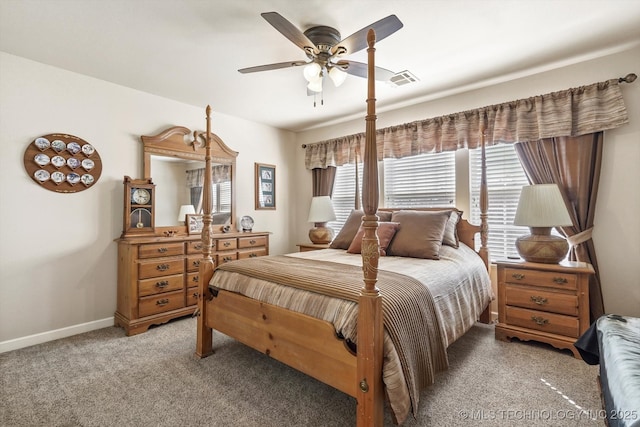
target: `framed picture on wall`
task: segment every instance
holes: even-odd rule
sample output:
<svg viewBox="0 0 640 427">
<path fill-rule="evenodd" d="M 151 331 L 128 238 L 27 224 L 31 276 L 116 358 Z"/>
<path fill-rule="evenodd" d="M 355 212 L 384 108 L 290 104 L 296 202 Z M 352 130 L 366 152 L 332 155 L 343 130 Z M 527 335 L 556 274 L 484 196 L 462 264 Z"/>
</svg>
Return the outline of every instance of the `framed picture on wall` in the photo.
<svg viewBox="0 0 640 427">
<path fill-rule="evenodd" d="M 260 163 L 255 163 L 255 209 L 276 209 L 276 169 L 275 165 L 264 164 Z"/>
<path fill-rule="evenodd" d="M 186 214 L 186 222 L 188 229 L 188 234 L 200 234 L 203 229 L 203 215 L 199 214 Z"/>
</svg>

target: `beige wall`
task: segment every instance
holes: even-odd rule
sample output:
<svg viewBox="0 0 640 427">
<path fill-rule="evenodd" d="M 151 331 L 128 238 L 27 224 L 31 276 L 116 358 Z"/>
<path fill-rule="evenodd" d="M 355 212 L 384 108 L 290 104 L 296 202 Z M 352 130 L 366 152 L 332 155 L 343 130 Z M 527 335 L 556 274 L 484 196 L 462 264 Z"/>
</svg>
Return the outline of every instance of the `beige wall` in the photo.
<svg viewBox="0 0 640 427">
<path fill-rule="evenodd" d="M 631 123 L 617 129 L 606 132 L 601 177 L 595 221 L 594 240 L 600 266 L 605 308 L 610 313 L 640 316 L 640 225 L 638 218 L 640 208 L 640 81 L 623 86 L 623 94 Z M 640 74 L 640 46 L 630 50 L 552 71 L 541 73 L 481 89 L 459 94 L 413 106 L 389 111 L 378 111 L 377 127 L 382 128 L 388 126 L 528 97 L 615 78 L 633 72 Z M 305 217 L 310 202 L 311 174 L 304 167 L 304 151 L 300 145 L 360 132 L 365 130 L 364 118 L 352 122 L 311 130 L 297 135 L 296 146 L 296 171 L 298 212 L 294 214 L 297 219 L 298 227 L 295 233 L 299 241 L 307 241 L 306 235 L 310 225 L 306 223 Z M 363 101 L 366 95 L 363 91 Z"/>
<path fill-rule="evenodd" d="M 122 232 L 123 176 L 142 177 L 141 134 L 153 134 L 169 126 L 179 125 L 194 129 L 205 129 L 205 106 L 194 107 L 0 52 L 0 139 L 3 145 L 0 162 L 0 352 L 112 324 L 116 303 L 116 245 L 113 241 Z M 237 214 L 254 216 L 256 230 L 273 231 L 271 250 L 275 253 L 287 252 L 290 248 L 290 189 L 289 165 L 294 163 L 293 134 L 236 118 L 215 113 L 215 100 L 210 100 L 214 110 L 212 128 L 231 148 L 239 152 L 237 182 Z M 81 137 L 95 146 L 103 163 L 102 175 L 94 187 L 75 194 L 60 194 L 40 188 L 25 172 L 23 164 L 24 151 L 33 139 L 41 135 L 56 132 L 67 133 Z M 277 166 L 278 196 L 276 211 L 254 211 L 254 161 L 273 164 Z"/>
</svg>

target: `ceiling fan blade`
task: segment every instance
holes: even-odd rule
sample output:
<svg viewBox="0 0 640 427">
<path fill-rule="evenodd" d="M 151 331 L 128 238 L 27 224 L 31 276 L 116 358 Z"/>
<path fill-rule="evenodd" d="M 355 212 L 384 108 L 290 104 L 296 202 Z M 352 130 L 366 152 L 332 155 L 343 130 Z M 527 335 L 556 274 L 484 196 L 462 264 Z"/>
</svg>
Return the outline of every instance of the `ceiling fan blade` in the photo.
<svg viewBox="0 0 640 427">
<path fill-rule="evenodd" d="M 287 61 L 289 62 L 284 62 L 264 65 L 251 67 L 240 69 L 238 71 L 243 74 L 248 73 L 258 72 L 284 68 L 302 66 L 309 63 L 305 61 Z"/>
<path fill-rule="evenodd" d="M 332 48 L 330 53 L 335 54 L 341 46 L 346 49 L 346 54 L 351 54 L 361 50 L 367 47 L 367 34 L 369 29 L 374 29 L 376 34 L 376 41 L 379 41 L 394 33 L 403 27 L 403 23 L 398 19 L 396 15 L 390 15 L 365 27 L 346 38 Z"/>
<path fill-rule="evenodd" d="M 276 12 L 266 12 L 261 14 L 261 16 L 283 35 L 306 52 L 310 50 L 315 54 L 319 53 L 318 49 L 309 39 L 306 35 L 286 19 Z"/>
<path fill-rule="evenodd" d="M 367 78 L 368 70 L 368 65 L 364 63 L 353 61 L 340 61 L 335 64 L 341 69 L 349 74 L 364 78 Z M 395 73 L 387 69 L 375 66 L 375 80 L 384 81 L 391 79 L 395 74 Z"/>
</svg>

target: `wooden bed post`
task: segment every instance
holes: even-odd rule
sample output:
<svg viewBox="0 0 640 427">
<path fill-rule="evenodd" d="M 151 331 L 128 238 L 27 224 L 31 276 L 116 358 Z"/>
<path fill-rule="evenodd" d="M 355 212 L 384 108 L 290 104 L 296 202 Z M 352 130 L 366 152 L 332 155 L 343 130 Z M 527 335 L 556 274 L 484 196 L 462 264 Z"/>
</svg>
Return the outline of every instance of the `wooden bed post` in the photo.
<svg viewBox="0 0 640 427">
<path fill-rule="evenodd" d="M 203 227 L 202 234 L 203 258 L 200 262 L 199 269 L 199 278 L 198 305 L 197 338 L 196 355 L 202 358 L 212 354 L 212 330 L 205 325 L 206 313 L 206 303 L 205 299 L 208 294 L 208 280 L 212 275 L 214 267 L 212 256 L 212 212 L 213 206 L 211 185 L 205 184 L 203 188 L 202 202 L 203 210 Z M 212 169 L 211 142 L 212 138 L 211 129 L 211 106 L 206 106 L 206 134 L 204 135 L 205 149 L 205 171 L 204 182 L 208 183 L 212 182 Z"/>
<path fill-rule="evenodd" d="M 367 34 L 368 48 L 368 88 L 364 164 L 362 197 L 364 213 L 363 222 L 364 234 L 362 242 L 362 253 L 364 284 L 359 299 L 359 306 L 357 340 L 357 378 L 358 382 L 357 401 L 357 426 L 382 426 L 383 422 L 384 397 L 382 379 L 383 333 L 382 298 L 376 285 L 378 272 L 379 244 L 377 233 L 378 223 L 377 211 L 379 198 L 377 163 L 375 96 L 375 81 L 374 54 L 375 32 L 371 28 Z"/>
<path fill-rule="evenodd" d="M 488 272 L 490 273 L 490 260 L 488 246 L 488 187 L 487 182 L 486 159 L 485 126 L 483 122 L 480 127 L 481 159 L 481 171 L 480 194 L 480 218 L 481 222 L 480 227 L 481 246 L 478 252 L 484 262 Z M 487 324 L 491 323 L 491 304 L 489 304 L 481 314 L 479 321 Z"/>
</svg>

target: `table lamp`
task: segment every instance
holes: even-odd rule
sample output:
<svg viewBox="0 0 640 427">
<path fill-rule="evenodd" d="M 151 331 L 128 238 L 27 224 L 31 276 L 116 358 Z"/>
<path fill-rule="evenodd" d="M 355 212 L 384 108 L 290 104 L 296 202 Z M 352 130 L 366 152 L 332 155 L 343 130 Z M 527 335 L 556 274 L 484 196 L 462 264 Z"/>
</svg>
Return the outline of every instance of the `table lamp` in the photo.
<svg viewBox="0 0 640 427">
<path fill-rule="evenodd" d="M 195 214 L 195 209 L 193 205 L 181 205 L 179 210 L 178 219 L 179 224 L 185 224 L 186 220 L 186 215 L 189 214 Z"/>
<path fill-rule="evenodd" d="M 571 226 L 572 222 L 557 184 L 538 184 L 538 185 L 523 186 L 518 205 L 513 225 L 526 226 L 530 228 L 531 234 L 519 237 L 516 241 L 516 247 L 519 254 L 525 261 L 532 262 L 552 264 L 558 263 L 565 258 L 569 249 L 569 244 L 563 237 L 551 235 L 551 227 Z"/>
<path fill-rule="evenodd" d="M 314 222 L 314 227 L 309 232 L 309 239 L 315 244 L 325 244 L 329 243 L 333 240 L 334 234 L 333 230 L 326 226 L 326 222 L 335 220 L 336 218 L 330 196 L 317 196 L 312 198 L 311 205 L 308 218 L 308 222 Z"/>
</svg>

